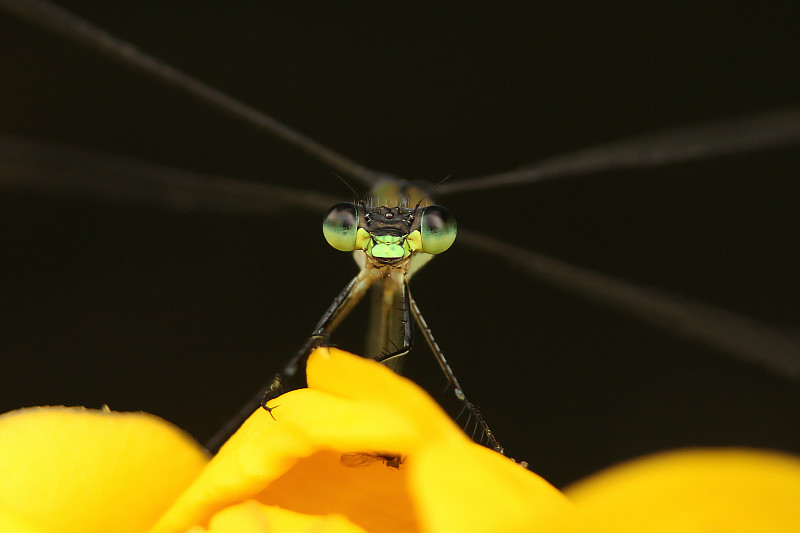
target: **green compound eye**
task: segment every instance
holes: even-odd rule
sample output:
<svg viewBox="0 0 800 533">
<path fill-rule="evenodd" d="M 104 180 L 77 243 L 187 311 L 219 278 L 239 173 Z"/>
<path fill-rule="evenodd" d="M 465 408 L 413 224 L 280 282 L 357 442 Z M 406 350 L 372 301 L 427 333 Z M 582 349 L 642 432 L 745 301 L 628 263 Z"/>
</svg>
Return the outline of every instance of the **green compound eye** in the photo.
<svg viewBox="0 0 800 533">
<path fill-rule="evenodd" d="M 358 209 L 356 205 L 349 203 L 341 203 L 333 206 L 329 211 L 323 222 L 323 234 L 328 243 L 334 248 L 341 251 L 353 251 L 356 247 L 356 240 L 358 229 Z"/>
<path fill-rule="evenodd" d="M 424 208 L 420 227 L 422 247 L 421 251 L 430 254 L 438 254 L 447 250 L 453 243 L 456 237 L 457 231 L 457 225 L 455 220 L 444 207 L 433 205 Z"/>
</svg>

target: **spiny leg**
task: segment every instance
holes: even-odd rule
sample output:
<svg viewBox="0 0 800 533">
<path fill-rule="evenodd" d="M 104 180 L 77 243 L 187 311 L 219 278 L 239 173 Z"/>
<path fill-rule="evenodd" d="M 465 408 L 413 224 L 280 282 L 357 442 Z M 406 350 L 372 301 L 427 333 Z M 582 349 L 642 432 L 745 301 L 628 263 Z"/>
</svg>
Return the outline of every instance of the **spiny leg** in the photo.
<svg viewBox="0 0 800 533">
<path fill-rule="evenodd" d="M 280 373 L 277 373 L 269 384 L 262 388 L 207 442 L 206 448 L 214 453 L 228 437 L 260 406 L 272 415 L 272 408 L 267 406 L 267 402 L 290 390 L 300 388 L 304 385 L 298 382 L 298 370 L 308 357 L 313 349 L 326 343 L 330 333 L 338 323 L 363 296 L 364 292 L 371 282 L 362 272 L 353 278 L 337 296 L 318 322 L 309 338 L 303 346 L 287 364 Z"/>
<path fill-rule="evenodd" d="M 303 346 L 289 362 L 280 373 L 276 374 L 263 396 L 260 406 L 271 413 L 272 409 L 267 406 L 267 402 L 288 391 L 303 387 L 304 383 L 299 383 L 298 370 L 305 362 L 315 348 L 326 344 L 332 332 L 338 324 L 362 298 L 366 290 L 371 285 L 372 281 L 365 273 L 368 271 L 363 270 L 353 278 L 337 296 L 318 322 L 309 338 Z"/>
<path fill-rule="evenodd" d="M 468 400 L 461 386 L 446 359 L 441 349 L 438 345 L 433 336 L 430 328 L 425 321 L 417 304 L 406 287 L 406 296 L 411 311 L 421 330 L 426 341 L 433 353 L 441 369 L 447 380 L 454 390 L 455 397 L 463 403 L 465 409 L 470 412 L 475 421 L 475 428 L 480 429 L 490 447 L 499 453 L 503 453 L 504 449 L 499 443 L 477 408 Z"/>
</svg>

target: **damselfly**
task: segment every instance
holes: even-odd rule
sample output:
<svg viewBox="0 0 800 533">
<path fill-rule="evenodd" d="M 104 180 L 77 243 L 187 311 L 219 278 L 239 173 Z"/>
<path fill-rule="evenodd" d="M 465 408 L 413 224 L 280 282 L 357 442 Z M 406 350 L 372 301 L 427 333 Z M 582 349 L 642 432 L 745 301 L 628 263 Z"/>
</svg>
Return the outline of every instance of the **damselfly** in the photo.
<svg viewBox="0 0 800 533">
<path fill-rule="evenodd" d="M 68 3 L 80 15 L 371 167 L 433 182 L 452 174 L 448 184 L 567 152 L 667 129 L 794 106 L 798 92 L 793 9 L 754 12 L 727 6 L 723 17 L 710 6 L 682 13 L 616 6 L 583 14 L 559 5 L 490 14 L 462 6 L 457 13 L 433 7 L 409 15 L 374 8 L 359 15 L 323 4 L 315 8 L 237 4 L 234 11 L 219 12 L 212 6 L 141 6 L 126 13 L 117 5 Z M 331 254 L 319 236 L 319 218 L 288 209 L 274 216 L 172 213 L 151 206 L 122 208 L 84 200 L 15 192 L 4 194 L 4 258 L 5 408 L 52 402 L 151 410 L 205 438 L 281 364 L 352 271 L 352 262 Z M 745 444 L 786 448 L 796 447 L 799 395 L 796 384 L 714 349 L 644 326 L 630 315 L 590 303 L 536 281 L 492 255 L 472 252 L 460 238 L 455 247 L 414 280 L 415 294 L 462 381 L 512 454 L 525 457 L 557 484 L 619 459 L 668 446 L 692 444 Z M 784 329 L 798 324 L 796 150 L 782 149 L 583 177 L 461 195 L 436 194 L 465 227 L 620 278 L 729 309 Z M 67 143 L 216 175 L 224 175 L 353 200 L 326 167 L 152 81 L 48 33 L 2 15 L 2 129 L 7 133 Z M 335 340 L 356 350 L 359 332 L 343 329 Z"/>
</svg>

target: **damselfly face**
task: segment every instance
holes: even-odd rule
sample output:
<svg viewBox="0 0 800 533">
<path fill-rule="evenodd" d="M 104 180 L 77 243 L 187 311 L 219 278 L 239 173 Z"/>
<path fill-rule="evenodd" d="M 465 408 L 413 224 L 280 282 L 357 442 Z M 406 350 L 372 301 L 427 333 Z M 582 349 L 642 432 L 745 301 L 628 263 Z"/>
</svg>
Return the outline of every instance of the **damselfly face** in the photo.
<svg viewBox="0 0 800 533">
<path fill-rule="evenodd" d="M 441 206 L 432 206 L 408 208 L 396 205 L 373 207 L 348 203 L 339 203 L 332 207 L 323 221 L 323 233 L 327 242 L 334 248 L 341 251 L 363 251 L 372 263 L 379 265 L 395 265 L 418 253 L 437 255 L 449 249 L 455 240 L 457 231 L 455 219 Z"/>
<path fill-rule="evenodd" d="M 508 170 L 571 151 L 663 129 L 796 106 L 800 92 L 795 6 L 664 11 L 649 6 L 539 6 L 499 13 L 462 4 L 454 11 L 431 7 L 412 13 L 374 6 L 363 14 L 328 3 L 278 7 L 262 1 L 225 8 L 172 2 L 123 10 L 116 3 L 68 3 L 78 14 L 370 167 L 410 179 L 456 183 L 463 178 Z M 4 190 L 0 234 L 2 265 L 3 409 L 53 402 L 152 411 L 205 439 L 296 350 L 332 297 L 354 273 L 352 261 L 329 248 L 318 231 L 326 206 L 316 214 L 292 210 L 198 213 L 186 202 L 184 214 L 141 204 L 133 191 L 118 194 L 131 204 Z M 663 331 L 530 278 L 523 270 L 461 245 L 461 238 L 413 280 L 414 295 L 458 375 L 508 450 L 556 483 L 563 483 L 620 459 L 663 448 L 697 444 L 765 446 L 797 450 L 800 385 L 793 379 Z M 800 158 L 792 147 L 650 168 L 622 170 L 516 187 L 434 196 L 458 218 L 460 229 L 477 231 L 618 278 L 734 311 L 789 331 L 800 324 L 797 244 Z M 0 126 L 4 133 L 66 143 L 201 172 L 324 194 L 335 202 L 356 200 L 325 167 L 295 150 L 100 56 L 2 14 L 0 18 Z M 425 381 L 429 354 L 420 349 L 406 361 L 414 377 L 438 393 L 439 380 Z M 350 318 L 336 340 L 358 352 L 364 319 Z M 46 156 L 37 160 L 46 168 L 69 177 L 88 170 L 65 170 Z"/>
</svg>

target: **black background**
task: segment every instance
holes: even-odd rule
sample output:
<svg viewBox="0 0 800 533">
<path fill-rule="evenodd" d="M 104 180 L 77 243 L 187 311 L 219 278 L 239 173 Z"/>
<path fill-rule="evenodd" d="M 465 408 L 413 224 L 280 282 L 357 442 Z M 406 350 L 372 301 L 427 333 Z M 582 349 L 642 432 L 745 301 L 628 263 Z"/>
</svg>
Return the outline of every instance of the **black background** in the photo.
<svg viewBox="0 0 800 533">
<path fill-rule="evenodd" d="M 237 2 L 224 8 L 217 2 L 74 2 L 61 2 L 85 18 L 367 165 L 409 178 L 454 180 L 508 169 L 568 151 L 661 129 L 794 106 L 800 101 L 797 4 L 706 3 L 692 8 L 624 2 L 518 6 L 499 10 L 480 2 L 415 8 L 370 4 Z M 0 211 L 1 409 L 60 403 L 154 412 L 205 440 L 299 347 L 326 306 L 356 270 L 350 258 L 327 247 L 320 233 L 321 215 L 288 210 L 274 217 L 205 215 L 126 207 L 76 198 L 4 192 Z M 747 445 L 800 451 L 800 383 L 636 322 L 538 283 L 488 256 L 473 253 L 457 244 L 413 280 L 414 295 L 466 389 L 510 453 L 559 486 L 620 460 L 660 449 L 691 445 Z M 777 326 L 798 327 L 798 150 L 791 148 L 639 171 L 619 171 L 524 187 L 441 198 L 462 225 L 618 277 L 734 310 Z M 3 133 L 56 141 L 208 173 L 327 193 L 346 201 L 352 196 L 329 171 L 292 148 L 102 57 L 2 13 L 0 23 L 0 128 Z M 335 340 L 358 351 L 361 314 Z M 419 348 L 408 365 L 424 365 L 431 357 Z"/>
</svg>

